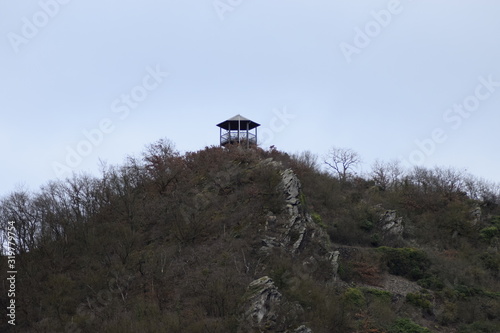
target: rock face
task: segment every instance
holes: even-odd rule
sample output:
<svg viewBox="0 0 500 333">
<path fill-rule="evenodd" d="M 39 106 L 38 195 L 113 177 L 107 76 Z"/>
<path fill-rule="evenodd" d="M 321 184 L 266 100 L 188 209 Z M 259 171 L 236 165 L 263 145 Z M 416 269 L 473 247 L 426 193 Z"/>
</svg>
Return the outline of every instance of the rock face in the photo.
<svg viewBox="0 0 500 333">
<path fill-rule="evenodd" d="M 309 214 L 301 214 L 301 202 L 300 198 L 301 190 L 301 182 L 291 169 L 287 169 L 282 174 L 282 183 L 286 206 L 290 218 L 287 227 L 286 243 L 291 246 L 291 253 L 297 253 L 302 244 L 304 237 L 309 225 L 312 223 L 312 219 Z"/>
<path fill-rule="evenodd" d="M 298 178 L 291 169 L 286 169 L 282 174 L 282 180 L 283 188 L 285 195 L 285 201 L 288 207 L 289 204 L 291 208 L 296 207 L 301 203 L 299 198 L 301 189 L 301 184 Z"/>
<path fill-rule="evenodd" d="M 480 206 L 478 206 L 476 207 L 470 211 L 471 220 L 470 223 L 474 226 L 480 223 L 482 215 L 482 211 Z"/>
<path fill-rule="evenodd" d="M 404 229 L 403 222 L 403 218 L 397 216 L 396 210 L 387 210 L 381 216 L 379 222 L 381 225 L 382 230 L 390 234 L 402 237 Z"/>
<path fill-rule="evenodd" d="M 308 273 L 314 273 L 314 267 L 318 268 L 318 266 L 327 262 L 331 265 L 331 277 L 334 281 L 337 276 L 339 255 L 338 251 L 334 251 L 330 243 L 329 237 L 323 228 L 314 222 L 310 214 L 305 211 L 302 201 L 302 186 L 300 181 L 294 172 L 290 169 L 287 169 L 282 172 L 282 179 L 281 186 L 285 199 L 285 203 L 288 214 L 288 219 L 275 230 L 281 229 L 279 235 L 272 240 L 277 242 L 281 247 L 291 254 L 297 256 L 305 252 L 312 253 L 304 262 L 304 266 L 309 268 Z M 269 244 L 269 238 L 266 243 Z M 317 263 L 312 265 L 310 263 Z"/>
<path fill-rule="evenodd" d="M 303 325 L 292 331 L 283 329 L 286 320 L 292 318 L 303 310 L 297 303 L 295 307 L 282 300 L 282 296 L 272 279 L 267 276 L 265 276 L 250 283 L 247 289 L 244 301 L 244 306 L 245 310 L 237 333 L 251 333 L 272 332 L 295 333 L 312 333 L 312 330 Z M 283 310 L 283 306 L 288 309 L 287 313 Z"/>
<path fill-rule="evenodd" d="M 267 215 L 261 236 L 259 254 L 265 257 L 269 255 L 274 251 L 280 251 L 283 256 L 293 256 L 295 260 L 301 260 L 303 269 L 295 278 L 299 279 L 305 275 L 319 275 L 327 281 L 333 281 L 337 279 L 337 273 L 339 265 L 339 252 L 334 250 L 327 233 L 306 211 L 303 201 L 302 185 L 296 174 L 290 169 L 282 170 L 282 164 L 267 159 L 264 163 L 280 170 L 282 178 L 280 188 L 284 196 L 284 203 L 285 213 L 277 216 L 271 212 Z M 285 318 L 296 318 L 303 310 L 299 304 L 290 303 L 284 300 L 271 278 L 265 276 L 250 283 L 243 302 L 242 317 L 239 328 L 239 333 L 269 332 L 300 333 L 312 333 L 311 329 L 303 325 L 294 329 L 286 329 L 282 327 Z"/>
<path fill-rule="evenodd" d="M 324 230 L 314 222 L 310 214 L 304 211 L 301 199 L 301 194 L 302 186 L 298 177 L 290 168 L 282 172 L 282 186 L 285 197 L 285 202 L 288 213 L 288 221 L 285 226 L 287 228 L 282 236 L 282 241 L 292 254 L 296 254 L 300 252 L 307 243 L 313 243 L 320 246 L 329 252 L 328 258 L 336 257 L 330 248 L 328 236 Z"/>
<path fill-rule="evenodd" d="M 247 296 L 245 297 L 246 309 L 242 323 L 240 326 L 240 333 L 246 332 L 250 333 L 263 331 L 265 329 L 269 329 L 277 326 L 278 313 L 282 296 L 279 292 L 271 278 L 265 276 L 250 283 L 247 290 Z"/>
</svg>

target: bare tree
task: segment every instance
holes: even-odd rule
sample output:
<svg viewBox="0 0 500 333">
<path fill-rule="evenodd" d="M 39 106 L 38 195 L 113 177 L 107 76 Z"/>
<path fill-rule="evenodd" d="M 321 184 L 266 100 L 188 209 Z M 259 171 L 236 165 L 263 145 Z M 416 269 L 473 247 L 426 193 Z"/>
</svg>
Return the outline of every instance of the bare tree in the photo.
<svg viewBox="0 0 500 333">
<path fill-rule="evenodd" d="M 401 179 L 404 174 L 404 171 L 401 166 L 399 161 L 395 160 L 388 162 L 381 162 L 380 160 L 376 160 L 372 166 L 371 176 L 378 186 L 380 186 L 383 190 L 395 187 L 401 182 Z"/>
<path fill-rule="evenodd" d="M 146 151 L 143 154 L 143 162 L 145 166 L 146 173 L 156 185 L 159 192 L 164 194 L 171 183 L 175 181 L 179 173 L 182 169 L 182 163 L 178 153 L 175 148 L 174 144 L 168 139 L 161 139 L 156 142 L 146 147 Z"/>
<path fill-rule="evenodd" d="M 40 235 L 41 227 L 40 221 L 41 217 L 39 212 L 33 203 L 33 195 L 25 189 L 20 189 L 0 201 L 0 221 L 2 221 L 2 232 L 5 233 L 7 229 L 7 223 L 12 222 L 16 230 L 16 237 L 15 241 L 16 245 L 16 252 L 20 253 L 24 252 L 28 252 L 36 247 Z"/>
<path fill-rule="evenodd" d="M 340 180 L 345 181 L 350 174 L 356 166 L 360 164 L 361 160 L 359 154 L 352 150 L 353 149 L 345 148 L 332 147 L 326 156 L 324 163 L 329 166 L 336 173 Z"/>
<path fill-rule="evenodd" d="M 292 154 L 292 158 L 299 163 L 299 164 L 316 171 L 319 170 L 318 161 L 318 156 L 313 153 L 310 151 L 303 151 L 303 152 Z"/>
</svg>

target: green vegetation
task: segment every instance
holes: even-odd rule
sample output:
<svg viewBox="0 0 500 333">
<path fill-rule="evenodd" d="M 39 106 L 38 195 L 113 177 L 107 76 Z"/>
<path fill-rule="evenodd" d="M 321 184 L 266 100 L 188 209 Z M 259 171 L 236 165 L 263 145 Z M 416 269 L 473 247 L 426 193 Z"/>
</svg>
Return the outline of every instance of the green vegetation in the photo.
<svg viewBox="0 0 500 333">
<path fill-rule="evenodd" d="M 321 226 L 321 227 L 326 229 L 326 227 L 327 227 L 323 221 L 321 216 L 317 213 L 312 213 L 311 216 L 313 220 L 317 225 Z"/>
<path fill-rule="evenodd" d="M 400 275 L 415 281 L 424 278 L 431 264 L 429 259 L 424 251 L 412 248 L 400 248 L 380 247 L 379 249 L 384 255 L 385 261 L 390 273 L 394 275 Z"/>
<path fill-rule="evenodd" d="M 276 315 L 280 331 L 291 331 L 304 323 L 316 333 L 341 332 L 403 333 L 442 332 L 500 332 L 500 256 L 499 252 L 500 196 L 497 187 L 455 170 L 417 168 L 405 171 L 396 163 L 377 163 L 370 175 L 356 176 L 333 160 L 343 154 L 332 155 L 330 165 L 338 168 L 324 171 L 311 153 L 291 155 L 275 150 L 209 147 L 180 155 L 168 141 L 162 140 L 147 147 L 142 156 L 128 159 L 122 166 L 104 166 L 100 176 L 76 175 L 67 180 L 50 182 L 35 192 L 21 189 L 0 200 L 1 229 L 6 230 L 8 220 L 16 223 L 18 273 L 16 300 L 19 310 L 15 328 L 0 323 L 0 332 L 205 332 L 238 332 L 248 283 L 265 275 L 270 276 L 283 297 L 283 307 Z M 290 217 L 281 186 L 282 171 L 290 167 L 301 181 L 300 210 L 313 218 L 305 233 L 287 229 Z M 401 231 L 390 231 L 380 218 L 389 210 L 403 220 Z M 295 254 L 279 245 L 284 233 L 293 243 L 301 237 L 303 244 Z M 332 267 L 333 249 L 338 257 L 338 273 Z M 0 297 L 0 307 L 7 308 L 7 298 Z M 0 294 L 7 295 L 7 284 L 2 284 Z M 359 157 L 351 152 L 347 156 L 357 163 Z M 328 240 L 322 244 L 314 243 L 320 236 Z M 1 266 L 7 268 L 6 257 L 1 256 Z M 3 269 L 0 278 L 5 281 L 7 272 Z"/>
<path fill-rule="evenodd" d="M 438 291 L 443 289 L 445 286 L 443 281 L 439 276 L 433 275 L 430 272 L 426 277 L 417 281 L 420 286 L 424 288 Z M 439 274 L 437 273 L 436 273 L 434 274 Z"/>
<path fill-rule="evenodd" d="M 495 226 L 490 226 L 492 227 L 483 228 L 485 229 L 480 230 L 480 234 L 481 238 L 487 241 L 490 241 L 492 238 L 500 236 L 500 231 L 499 227 Z"/>
<path fill-rule="evenodd" d="M 354 306 L 356 308 L 363 307 L 366 303 L 364 295 L 360 289 L 356 288 L 349 288 L 344 292 L 343 297 L 343 299 L 346 305 Z"/>
<path fill-rule="evenodd" d="M 411 304 L 417 307 L 421 308 L 425 310 L 431 310 L 432 306 L 432 296 L 429 294 L 417 293 L 408 293 L 406 296 L 406 301 Z"/>
<path fill-rule="evenodd" d="M 401 318 L 403 319 L 399 319 L 389 328 L 389 333 L 430 333 L 431 331 L 416 324 L 409 319 L 405 318 Z"/>
<path fill-rule="evenodd" d="M 361 289 L 365 295 L 369 295 L 375 298 L 387 301 L 390 301 L 392 296 L 390 292 L 383 290 L 376 289 L 372 288 L 361 288 Z"/>
</svg>

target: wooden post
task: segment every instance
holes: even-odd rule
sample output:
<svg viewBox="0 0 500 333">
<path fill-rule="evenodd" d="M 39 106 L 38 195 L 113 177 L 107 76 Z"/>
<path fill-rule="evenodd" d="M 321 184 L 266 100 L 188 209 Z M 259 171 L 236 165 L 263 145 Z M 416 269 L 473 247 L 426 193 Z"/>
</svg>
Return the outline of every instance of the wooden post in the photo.
<svg viewBox="0 0 500 333">
<path fill-rule="evenodd" d="M 246 136 L 247 144 L 247 148 L 251 147 L 250 146 L 250 144 L 249 140 L 250 142 L 249 138 L 250 140 L 249 135 L 249 122 L 247 122 Z"/>
<path fill-rule="evenodd" d="M 241 121 L 242 120 L 238 119 L 238 144 L 242 143 L 241 142 L 240 135 L 241 125 Z"/>
</svg>

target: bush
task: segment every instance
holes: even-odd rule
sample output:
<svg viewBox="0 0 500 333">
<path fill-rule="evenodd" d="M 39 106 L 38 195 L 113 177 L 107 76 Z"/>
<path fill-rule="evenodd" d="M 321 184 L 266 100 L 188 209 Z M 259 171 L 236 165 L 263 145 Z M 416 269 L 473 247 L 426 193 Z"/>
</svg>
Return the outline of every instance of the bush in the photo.
<svg viewBox="0 0 500 333">
<path fill-rule="evenodd" d="M 486 268 L 492 272 L 493 274 L 498 275 L 500 271 L 500 254 L 498 253 L 486 253 L 480 256 L 480 258 L 485 268 Z"/>
<path fill-rule="evenodd" d="M 375 225 L 372 221 L 368 220 L 365 220 L 360 223 L 360 228 L 368 232 L 372 230 L 373 229 Z"/>
<path fill-rule="evenodd" d="M 417 282 L 420 286 L 424 288 L 433 290 L 438 291 L 442 290 L 445 286 L 444 283 L 441 278 L 435 275 L 432 275 L 425 278 L 421 279 Z"/>
<path fill-rule="evenodd" d="M 398 248 L 380 247 L 379 250 L 384 254 L 384 258 L 390 274 L 402 276 L 415 281 L 424 278 L 427 270 L 430 266 L 430 261 L 427 255 L 424 251 L 412 248 Z"/>
<path fill-rule="evenodd" d="M 364 295 L 369 295 L 375 298 L 380 299 L 386 301 L 390 301 L 392 297 L 391 293 L 387 291 L 373 288 L 362 288 L 362 291 L 366 294 Z"/>
<path fill-rule="evenodd" d="M 408 293 L 406 297 L 406 302 L 407 302 L 417 307 L 421 308 L 425 310 L 431 310 L 432 306 L 432 304 L 430 300 L 431 298 L 429 294 L 425 294 L 417 293 L 419 294 L 412 293 Z"/>
<path fill-rule="evenodd" d="M 490 226 L 492 227 L 483 228 L 485 229 L 480 230 L 480 237 L 484 240 L 489 242 L 492 238 L 497 237 L 500 235 L 500 230 L 499 228 L 495 226 Z"/>
<path fill-rule="evenodd" d="M 491 220 L 491 222 L 495 227 L 500 228 L 500 216 L 493 216 Z"/>
<path fill-rule="evenodd" d="M 401 318 L 396 321 L 390 328 L 388 332 L 389 333 L 431 333 L 431 331 L 426 328 L 420 326 L 415 323 L 409 319 L 405 318 Z"/>
<path fill-rule="evenodd" d="M 361 307 L 365 306 L 366 302 L 365 297 L 361 290 L 357 288 L 350 288 L 345 291 L 343 298 L 344 301 L 348 306 Z"/>
<path fill-rule="evenodd" d="M 446 301 L 443 305 L 441 311 L 441 312 L 438 318 L 440 324 L 444 325 L 448 325 L 457 321 L 458 319 L 458 312 L 459 308 L 456 302 L 452 302 Z"/>
</svg>

